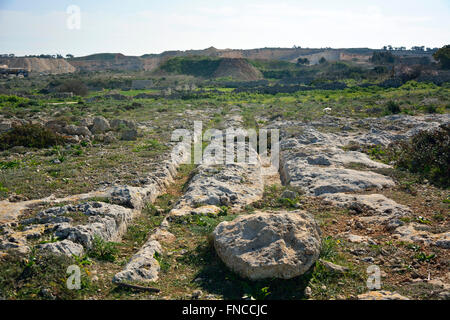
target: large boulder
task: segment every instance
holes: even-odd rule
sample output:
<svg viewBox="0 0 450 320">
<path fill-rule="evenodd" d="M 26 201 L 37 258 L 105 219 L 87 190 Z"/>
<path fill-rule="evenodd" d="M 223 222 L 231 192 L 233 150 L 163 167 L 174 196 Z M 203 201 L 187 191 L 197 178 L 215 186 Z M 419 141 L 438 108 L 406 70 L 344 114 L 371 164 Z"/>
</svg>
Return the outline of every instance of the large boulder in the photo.
<svg viewBox="0 0 450 320">
<path fill-rule="evenodd" d="M 69 135 L 75 136 L 73 135 L 75 135 L 88 137 L 92 135 L 88 128 L 84 126 L 67 125 L 67 126 L 63 128 L 63 132 Z"/>
<path fill-rule="evenodd" d="M 320 230 L 313 217 L 302 211 L 291 211 L 293 212 L 270 213 L 261 212 L 250 215 L 241 216 L 231 222 L 223 222 L 217 226 L 213 233 L 214 245 L 218 255 L 227 266 L 242 276 L 254 280 L 268 278 L 275 278 L 290 279 L 304 274 L 315 262 L 319 257 L 321 246 Z"/>
<path fill-rule="evenodd" d="M 95 117 L 93 121 L 93 125 L 91 129 L 91 132 L 94 134 L 102 133 L 106 132 L 110 130 L 110 126 L 109 122 L 105 118 L 100 116 L 101 117 Z"/>
</svg>

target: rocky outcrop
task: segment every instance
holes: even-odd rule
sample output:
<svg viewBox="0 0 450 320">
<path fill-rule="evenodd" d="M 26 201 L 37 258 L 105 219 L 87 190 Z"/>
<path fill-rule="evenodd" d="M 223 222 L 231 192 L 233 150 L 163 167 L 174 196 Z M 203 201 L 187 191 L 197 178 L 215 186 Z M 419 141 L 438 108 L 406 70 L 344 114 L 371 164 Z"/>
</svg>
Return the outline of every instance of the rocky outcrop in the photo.
<svg viewBox="0 0 450 320">
<path fill-rule="evenodd" d="M 93 134 L 103 133 L 109 131 L 110 129 L 110 125 L 108 121 L 103 117 L 95 117 L 93 120 L 93 124 L 91 129 L 90 129 Z"/>
<path fill-rule="evenodd" d="M 53 243 L 42 244 L 38 246 L 39 249 L 56 254 L 62 254 L 68 256 L 82 256 L 84 249 L 82 245 L 78 244 L 66 239 L 67 240 L 60 241 Z"/>
<path fill-rule="evenodd" d="M 399 204 L 381 194 L 371 194 L 367 195 L 359 194 L 352 194 L 336 193 L 334 194 L 325 194 L 323 198 L 330 201 L 336 205 L 342 207 L 349 209 L 351 213 L 359 216 L 363 216 L 363 221 L 370 222 L 382 223 L 392 219 L 398 219 L 403 217 L 412 215 L 412 211 L 408 207 Z"/>
<path fill-rule="evenodd" d="M 328 168 L 308 166 L 303 166 L 289 162 L 283 163 L 282 176 L 290 185 L 304 189 L 306 193 L 317 196 L 329 193 L 354 192 L 359 192 L 371 189 L 381 189 L 387 187 L 393 187 L 395 184 L 391 178 L 369 171 L 361 171 L 350 169 L 338 168 L 332 167 Z"/>
<path fill-rule="evenodd" d="M 394 236 L 401 241 L 413 243 L 414 242 L 437 246 L 446 249 L 450 249 L 450 232 L 438 233 L 434 233 L 431 231 L 429 226 L 416 223 L 410 223 L 410 224 L 399 227 L 395 229 Z"/>
<path fill-rule="evenodd" d="M 218 255 L 227 266 L 242 276 L 254 280 L 268 278 L 276 278 L 289 279 L 303 274 L 312 266 L 319 256 L 321 244 L 320 231 L 318 225 L 308 213 L 297 211 L 292 212 L 268 213 L 262 212 L 239 217 L 231 222 L 223 222 L 217 226 L 213 233 L 214 246 Z"/>
<path fill-rule="evenodd" d="M 74 207 L 70 205 L 63 208 L 68 211 L 78 211 L 88 216 L 88 223 L 80 225 L 73 225 L 68 222 L 57 224 L 55 228 L 55 235 L 60 239 L 66 239 L 81 244 L 86 248 L 91 248 L 93 241 L 96 236 L 106 241 L 119 241 L 126 230 L 128 225 L 137 213 L 130 209 L 115 205 L 99 202 L 85 203 Z"/>
<path fill-rule="evenodd" d="M 283 139 L 280 144 L 281 150 L 281 168 L 280 172 L 282 180 L 286 183 L 304 189 L 306 193 L 317 196 L 325 194 L 344 192 L 358 192 L 370 189 L 380 189 L 386 187 L 394 186 L 392 179 L 374 172 L 357 170 L 345 168 L 345 165 L 358 164 L 370 168 L 384 168 L 389 166 L 373 161 L 367 155 L 360 152 L 352 151 L 346 151 L 338 147 L 346 144 L 345 137 L 340 137 L 335 134 L 330 134 L 322 133 L 313 128 L 307 127 L 293 138 Z"/>
<path fill-rule="evenodd" d="M 244 152 L 255 160 L 253 163 L 246 162 L 224 163 L 226 159 L 218 160 L 217 158 L 205 156 L 204 163 L 197 168 L 196 173 L 189 183 L 187 190 L 177 203 L 170 214 L 176 215 L 217 213 L 222 205 L 236 211 L 260 199 L 263 195 L 264 185 L 261 172 L 261 165 L 259 157 L 255 150 L 246 144 Z M 215 150 L 222 150 L 225 158 L 227 152 L 219 144 Z"/>
<path fill-rule="evenodd" d="M 241 209 L 247 205 L 260 199 L 263 193 L 263 183 L 261 175 L 261 168 L 259 164 L 235 163 L 237 164 L 213 165 L 203 165 L 199 166 L 197 173 L 190 182 L 185 194 L 181 198 L 172 211 L 170 215 L 183 215 L 198 212 L 204 212 L 208 207 L 207 211 L 214 213 L 222 206 L 226 206 L 236 210 Z"/>
<path fill-rule="evenodd" d="M 156 255 L 161 254 L 162 250 L 159 242 L 154 240 L 150 240 L 131 258 L 129 263 L 125 266 L 124 270 L 118 273 L 114 276 L 112 281 L 115 283 L 140 282 L 153 282 L 158 280 L 158 274 L 160 270 L 160 266 L 155 256 Z"/>
</svg>

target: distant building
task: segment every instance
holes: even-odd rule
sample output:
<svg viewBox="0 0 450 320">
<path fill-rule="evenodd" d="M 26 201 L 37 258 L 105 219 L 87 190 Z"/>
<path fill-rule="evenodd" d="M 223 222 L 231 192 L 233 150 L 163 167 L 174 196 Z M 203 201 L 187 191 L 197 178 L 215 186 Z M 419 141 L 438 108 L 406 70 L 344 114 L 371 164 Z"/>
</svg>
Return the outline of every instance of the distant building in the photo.
<svg viewBox="0 0 450 320">
<path fill-rule="evenodd" d="M 1 65 L 3 66 L 0 66 L 0 75 L 8 77 L 9 76 L 15 76 L 28 77 L 28 70 L 21 68 L 7 68 L 9 67 L 5 65 Z"/>
</svg>

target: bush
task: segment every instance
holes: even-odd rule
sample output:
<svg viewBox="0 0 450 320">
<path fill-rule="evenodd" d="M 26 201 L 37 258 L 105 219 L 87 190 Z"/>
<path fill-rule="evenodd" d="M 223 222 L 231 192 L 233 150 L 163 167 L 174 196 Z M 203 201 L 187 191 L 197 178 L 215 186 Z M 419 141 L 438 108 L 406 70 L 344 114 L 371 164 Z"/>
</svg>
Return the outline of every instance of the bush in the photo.
<svg viewBox="0 0 450 320">
<path fill-rule="evenodd" d="M 5 150 L 16 146 L 20 146 L 34 148 L 44 148 L 58 145 L 62 145 L 65 143 L 65 139 L 52 131 L 40 125 L 36 124 L 25 124 L 27 125 L 17 126 L 12 129 L 12 130 L 0 135 L 0 150 Z"/>
<path fill-rule="evenodd" d="M 395 62 L 395 58 L 391 52 L 385 51 L 375 51 L 377 52 L 373 52 L 373 54 L 370 60 L 373 63 L 383 64 L 386 63 L 393 63 Z"/>
<path fill-rule="evenodd" d="M 111 242 L 106 242 L 105 240 L 98 236 L 94 236 L 92 247 L 89 252 L 89 256 L 95 258 L 99 260 L 104 261 L 114 262 L 116 259 L 119 252 L 117 248 L 115 243 Z"/>
<path fill-rule="evenodd" d="M 88 93 L 88 88 L 82 81 L 74 79 L 76 80 L 68 80 L 61 84 L 58 89 L 59 92 L 71 92 L 75 95 L 82 96 L 86 96 Z"/>
<path fill-rule="evenodd" d="M 402 141 L 391 144 L 390 149 L 391 154 L 390 158 L 394 161 L 396 167 L 407 170 L 411 172 L 420 174 L 424 178 L 429 179 L 431 183 L 447 188 L 450 184 L 450 125 L 442 125 L 440 128 L 429 131 L 422 131 L 415 135 L 408 141 Z"/>
<path fill-rule="evenodd" d="M 438 60 L 440 63 L 443 69 L 450 69 L 450 45 L 446 45 L 433 54 L 434 59 Z"/>
<path fill-rule="evenodd" d="M 393 114 L 397 114 L 401 112 L 401 108 L 400 108 L 399 104 L 393 101 L 389 101 L 386 106 L 386 109 L 388 113 Z"/>
</svg>

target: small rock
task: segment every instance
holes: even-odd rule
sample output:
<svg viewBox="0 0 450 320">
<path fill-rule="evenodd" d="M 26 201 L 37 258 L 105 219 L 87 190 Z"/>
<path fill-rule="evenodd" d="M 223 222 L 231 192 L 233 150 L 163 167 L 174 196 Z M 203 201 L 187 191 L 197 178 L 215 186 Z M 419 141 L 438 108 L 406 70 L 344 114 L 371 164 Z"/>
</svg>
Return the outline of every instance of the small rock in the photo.
<svg viewBox="0 0 450 320">
<path fill-rule="evenodd" d="M 387 291 L 370 291 L 370 292 L 362 294 L 361 294 L 357 296 L 358 300 L 409 300 L 409 298 L 402 296 L 399 294 L 395 292 L 394 293 Z"/>
<path fill-rule="evenodd" d="M 195 300 L 200 299 L 203 293 L 201 290 L 195 290 L 192 294 L 191 298 Z"/>
<path fill-rule="evenodd" d="M 293 200 L 298 196 L 297 192 L 295 192 L 290 190 L 286 190 L 281 194 L 281 198 L 285 198 Z"/>
<path fill-rule="evenodd" d="M 307 286 L 304 291 L 304 294 L 306 298 L 310 298 L 312 294 L 312 289 L 308 286 Z"/>
<path fill-rule="evenodd" d="M 46 289 L 48 288 L 43 288 L 40 292 L 41 296 L 45 299 L 50 300 L 55 300 L 56 298 L 51 291 L 52 290 Z"/>
<path fill-rule="evenodd" d="M 329 271 L 334 273 L 343 274 L 348 271 L 348 268 L 326 261 L 325 261 L 321 259 L 318 261 Z"/>
<path fill-rule="evenodd" d="M 135 141 L 137 139 L 138 133 L 136 129 L 130 129 L 122 132 L 121 136 L 121 140 L 126 141 Z"/>
</svg>

